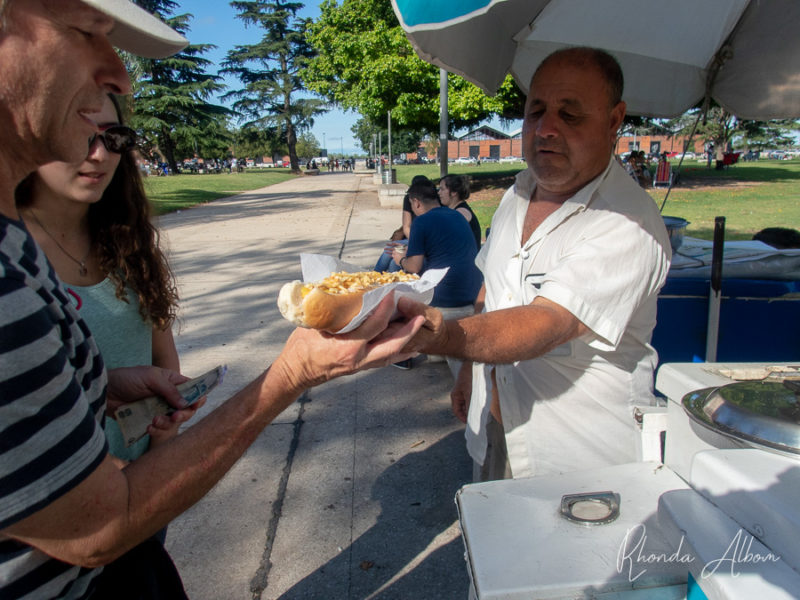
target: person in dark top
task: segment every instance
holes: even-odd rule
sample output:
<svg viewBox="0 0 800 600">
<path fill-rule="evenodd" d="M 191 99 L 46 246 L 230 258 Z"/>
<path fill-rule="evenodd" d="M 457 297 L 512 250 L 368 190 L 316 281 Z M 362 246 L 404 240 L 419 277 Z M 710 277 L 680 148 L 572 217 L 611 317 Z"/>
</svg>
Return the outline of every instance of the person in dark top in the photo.
<svg viewBox="0 0 800 600">
<path fill-rule="evenodd" d="M 753 239 L 772 246 L 777 249 L 785 249 L 800 248 L 800 231 L 794 229 L 779 227 L 768 227 L 754 234 Z"/>
<path fill-rule="evenodd" d="M 481 246 L 481 227 L 477 217 L 466 201 L 470 195 L 470 190 L 468 180 L 465 176 L 452 174 L 444 176 L 440 181 L 438 190 L 440 199 L 442 205 L 453 209 L 460 213 L 468 222 L 472 231 L 478 250 Z"/>
<path fill-rule="evenodd" d="M 448 268 L 448 272 L 435 289 L 431 305 L 438 308 L 451 319 L 474 314 L 474 303 L 483 281 L 482 275 L 475 263 L 477 248 L 473 234 L 466 220 L 456 211 L 441 205 L 435 189 L 424 183 L 412 185 L 408 191 L 411 207 L 416 217 L 412 224 L 407 249 L 404 245 L 396 247 L 393 252 L 393 259 L 404 271 L 420 274 L 429 269 Z M 460 361 L 448 357 L 447 361 L 455 377 L 461 365 Z"/>
<path fill-rule="evenodd" d="M 409 237 L 411 226 L 415 216 L 412 210 L 408 194 L 407 192 L 403 199 L 402 214 L 402 226 L 395 231 L 386 245 L 373 270 L 380 272 L 392 272 L 397 271 L 401 268 L 392 260 L 392 252 L 394 248 L 400 245 L 406 245 Z M 427 177 L 423 175 L 417 175 L 412 178 L 411 185 L 420 184 L 428 185 L 435 193 L 436 189 L 432 181 Z"/>
</svg>

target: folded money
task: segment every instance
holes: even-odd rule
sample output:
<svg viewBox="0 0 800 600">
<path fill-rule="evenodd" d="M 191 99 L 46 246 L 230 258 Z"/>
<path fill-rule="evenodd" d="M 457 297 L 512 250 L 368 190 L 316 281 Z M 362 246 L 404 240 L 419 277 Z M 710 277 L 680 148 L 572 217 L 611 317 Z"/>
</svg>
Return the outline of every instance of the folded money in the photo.
<svg viewBox="0 0 800 600">
<path fill-rule="evenodd" d="M 161 397 L 154 396 L 133 402 L 124 404 L 115 411 L 115 417 L 124 439 L 127 448 L 146 435 L 148 427 L 156 416 L 172 414 L 176 409 L 171 406 Z M 181 384 L 176 387 L 189 406 L 204 396 L 221 383 L 227 367 L 220 365 L 204 374 Z"/>
</svg>

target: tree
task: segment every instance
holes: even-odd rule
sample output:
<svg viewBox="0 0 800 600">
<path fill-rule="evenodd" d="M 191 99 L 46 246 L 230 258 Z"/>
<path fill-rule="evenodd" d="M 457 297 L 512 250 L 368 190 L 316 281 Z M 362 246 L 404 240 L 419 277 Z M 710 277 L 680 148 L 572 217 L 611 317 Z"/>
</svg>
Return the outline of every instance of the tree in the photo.
<svg viewBox="0 0 800 600">
<path fill-rule="evenodd" d="M 231 1 L 231 5 L 240 13 L 236 16 L 248 26 L 255 26 L 264 29 L 264 35 L 257 44 L 237 46 L 228 52 L 222 71 L 236 76 L 243 83 L 244 88 L 227 93 L 224 97 L 234 99 L 233 108 L 245 118 L 244 128 L 277 128 L 286 141 L 292 170 L 299 171 L 299 165 L 296 146 L 298 133 L 313 126 L 313 117 L 325 111 L 324 103 L 318 99 L 297 97 L 304 88 L 298 72 L 315 53 L 305 39 L 309 20 L 296 18 L 297 11 L 303 7 L 302 3 L 282 0 Z"/>
<path fill-rule="evenodd" d="M 704 119 L 700 108 L 696 108 L 675 119 L 669 120 L 665 125 L 675 130 L 676 134 L 689 136 L 697 120 L 695 138 L 713 143 L 716 160 L 722 160 L 724 154 L 733 149 L 734 141 L 753 150 L 787 147 L 793 145 L 793 135 L 798 129 L 798 120 L 779 120 L 765 121 L 741 120 L 716 104 L 709 108 Z"/>
<path fill-rule="evenodd" d="M 351 128 L 352 133 L 357 140 L 360 146 L 365 152 L 369 152 L 374 137 L 380 133 L 384 151 L 388 149 L 388 127 L 384 119 L 384 124 L 376 126 L 367 120 L 363 118 L 358 120 Z M 425 136 L 425 132 L 417 130 L 399 129 L 395 129 L 395 124 L 393 119 L 392 142 L 392 153 L 401 153 L 416 152 L 420 142 Z M 373 149 L 377 152 L 378 148 Z"/>
<path fill-rule="evenodd" d="M 213 119 L 199 126 L 199 135 L 192 132 L 190 136 L 176 135 L 176 156 L 183 157 L 221 158 L 229 156 L 234 142 L 234 135 L 227 119 Z"/>
<path fill-rule="evenodd" d="M 297 147 L 297 152 L 298 156 L 309 160 L 312 158 L 320 155 L 320 144 L 310 131 L 305 131 L 298 136 Z"/>
<path fill-rule="evenodd" d="M 165 59 L 146 59 L 127 55 L 125 59 L 134 82 L 132 127 L 142 136 L 143 151 L 162 155 L 173 171 L 177 169 L 177 159 L 180 147 L 185 153 L 198 146 L 198 140 L 207 145 L 224 145 L 226 126 L 225 121 L 230 112 L 227 108 L 212 104 L 208 100 L 212 95 L 225 87 L 218 76 L 207 73 L 205 69 L 212 63 L 200 55 L 215 47 L 209 44 L 189 45 L 180 53 Z M 169 16 L 178 4 L 170 0 L 138 0 L 138 4 L 147 10 L 159 15 L 169 26 L 186 35 L 192 14 Z M 211 135 L 220 136 L 213 140 L 207 138 Z"/>
<path fill-rule="evenodd" d="M 308 40 L 317 52 L 301 73 L 306 86 L 342 108 L 357 111 L 374 127 L 385 122 L 387 111 L 392 110 L 393 125 L 410 131 L 433 132 L 439 129 L 439 69 L 418 58 L 401 28 L 388 0 L 342 0 L 341 5 L 334 0 L 323 0 L 320 18 L 309 27 Z M 524 103 L 523 94 L 509 76 L 496 96 L 490 97 L 462 78 L 451 74 L 448 78 L 450 129 L 457 129 L 474 125 L 495 114 L 505 119 L 521 118 Z"/>
<path fill-rule="evenodd" d="M 742 136 L 741 141 L 742 145 L 753 151 L 762 151 L 772 149 L 783 149 L 792 147 L 795 143 L 795 134 L 800 128 L 800 121 L 792 120 L 775 120 L 766 122 L 760 121 L 742 121 L 741 126 Z"/>
<path fill-rule="evenodd" d="M 286 153 L 287 146 L 285 132 L 277 127 L 247 126 L 237 130 L 235 136 L 235 148 L 237 156 L 261 158 L 268 155 L 274 159 L 283 157 Z"/>
</svg>

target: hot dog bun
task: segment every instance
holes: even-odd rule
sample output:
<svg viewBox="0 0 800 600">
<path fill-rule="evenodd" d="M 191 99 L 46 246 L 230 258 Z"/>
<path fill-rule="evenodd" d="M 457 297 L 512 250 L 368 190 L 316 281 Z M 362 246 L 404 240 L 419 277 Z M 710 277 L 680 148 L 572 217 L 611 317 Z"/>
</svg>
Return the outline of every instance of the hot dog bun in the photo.
<svg viewBox="0 0 800 600">
<path fill-rule="evenodd" d="M 363 295 L 370 290 L 391 283 L 418 279 L 417 275 L 400 271 L 394 273 L 370 271 L 353 273 L 341 272 L 332 274 L 323 280 L 315 283 L 306 283 L 295 281 L 286 284 L 281 288 L 278 299 L 278 306 L 281 313 L 287 320 L 299 326 L 333 332 L 341 330 L 361 311 Z"/>
</svg>

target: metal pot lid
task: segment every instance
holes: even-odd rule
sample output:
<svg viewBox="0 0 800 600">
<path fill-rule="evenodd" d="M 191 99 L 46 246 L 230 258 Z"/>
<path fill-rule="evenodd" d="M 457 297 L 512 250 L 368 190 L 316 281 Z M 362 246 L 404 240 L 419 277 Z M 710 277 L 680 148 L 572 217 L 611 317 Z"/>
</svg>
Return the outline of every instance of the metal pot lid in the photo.
<svg viewBox="0 0 800 600">
<path fill-rule="evenodd" d="M 713 430 L 759 446 L 793 454 L 800 454 L 800 381 L 785 380 L 781 382 L 767 381 L 756 381 L 738 382 L 720 387 L 699 390 L 686 395 L 682 400 L 684 408 L 693 420 Z"/>
</svg>

